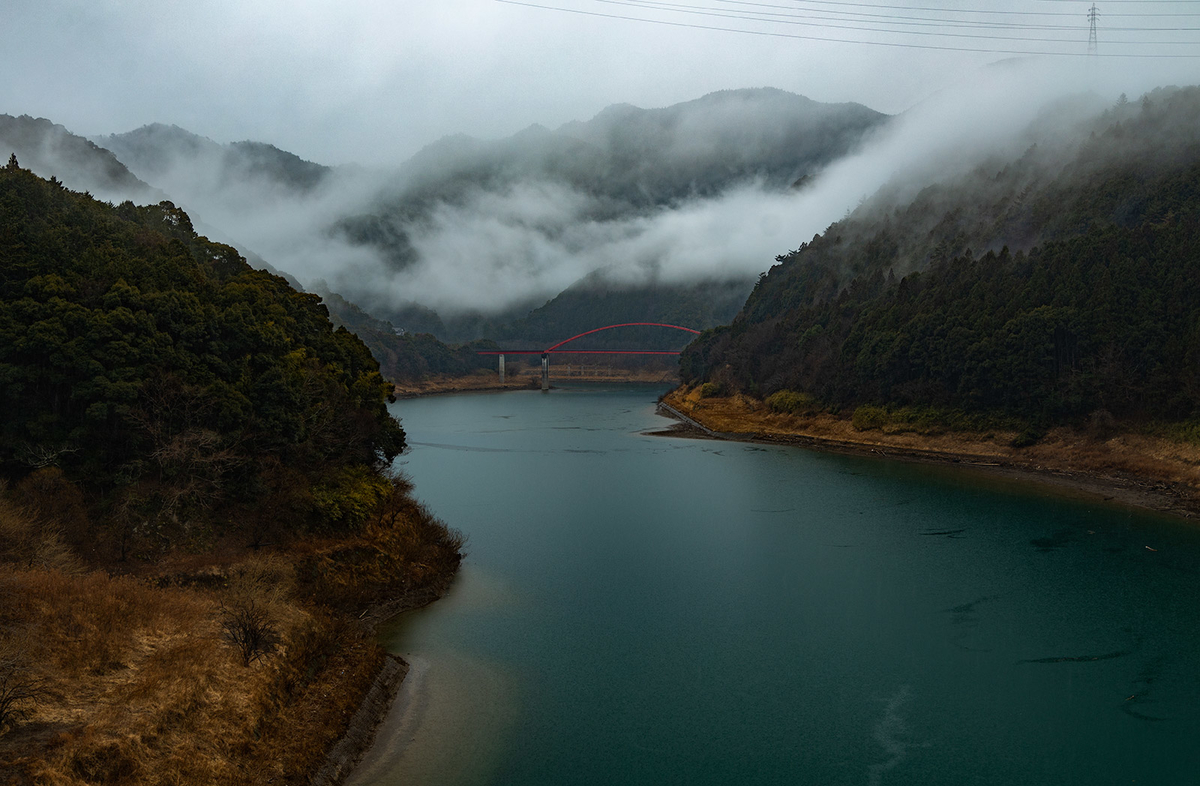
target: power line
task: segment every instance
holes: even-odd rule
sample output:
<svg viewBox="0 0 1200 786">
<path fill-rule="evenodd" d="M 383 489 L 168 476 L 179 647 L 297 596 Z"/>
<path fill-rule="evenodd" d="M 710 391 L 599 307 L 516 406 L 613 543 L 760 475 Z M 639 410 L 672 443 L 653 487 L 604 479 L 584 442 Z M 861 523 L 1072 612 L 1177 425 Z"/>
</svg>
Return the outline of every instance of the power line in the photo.
<svg viewBox="0 0 1200 786">
<path fill-rule="evenodd" d="M 805 27 L 928 37 L 1042 43 L 1071 44 L 1076 43 L 1077 39 L 1022 36 L 1005 36 L 921 30 L 899 30 L 880 25 L 870 27 L 859 25 L 831 23 L 827 20 L 819 23 L 788 18 L 767 19 L 729 12 L 720 11 L 705 7 L 659 0 L 592 0 L 605 5 L 613 5 L 699 16 L 757 22 L 767 22 Z M 1114 43 L 1128 45 L 1149 46 L 1195 45 L 1195 41 L 1123 41 Z M 1075 31 L 1082 34 L 1082 25 Z"/>
<path fill-rule="evenodd" d="M 849 0 L 796 0 L 807 5 L 818 5 L 873 8 L 894 10 L 943 12 L 947 13 L 1001 15 L 1078 17 L 1078 12 L 1024 11 L 1006 10 L 964 9 L 940 7 L 902 6 L 891 4 L 856 2 Z M 1146 16 L 1183 17 L 1200 17 L 1198 12 L 1178 13 L 1106 14 L 1110 17 L 1142 17 Z M 1195 2 L 1195 0 L 1180 0 L 1180 2 Z M 1160 2 L 1163 0 L 1148 0 L 1154 2 Z"/>
<path fill-rule="evenodd" d="M 752 11 L 746 12 L 771 16 L 781 16 L 799 18 L 828 19 L 846 21 L 871 20 L 875 19 L 898 20 L 895 24 L 908 24 L 930 26 L 941 26 L 988 29 L 1078 29 L 1078 26 L 1043 24 L 1026 24 L 987 20 L 944 19 L 896 14 L 882 14 L 878 13 L 799 8 L 795 6 L 756 2 L 748 0 L 714 0 L 720 3 L 745 7 L 799 10 L 822 15 L 813 17 L 802 14 Z"/>
<path fill-rule="evenodd" d="M 754 30 L 641 17 L 528 2 L 524 0 L 494 0 L 499 3 L 550 11 L 687 29 L 734 33 L 764 37 L 837 43 L 843 43 L 909 49 L 951 51 L 970 53 L 1062 57 L 1081 56 L 1083 52 L 1052 51 L 956 46 L 822 36 L 764 30 Z M 1097 57 L 1153 59 L 1200 59 L 1200 54 L 1162 53 L 1135 54 L 1105 52 Z"/>
<path fill-rule="evenodd" d="M 805 11 L 829 16 L 810 17 L 794 14 L 778 14 L 754 11 L 748 13 L 819 19 L 827 18 L 842 21 L 856 21 L 861 18 L 866 19 L 909 20 L 903 23 L 915 25 L 989 29 L 1013 29 L 1081 31 L 1081 24 L 1070 25 L 1042 23 L 1034 24 L 986 20 L 950 19 L 904 15 L 802 8 L 798 6 L 740 0 L 713 0 L 719 3 L 747 7 Z M 1200 31 L 1200 27 L 1112 27 L 1105 30 L 1127 32 L 1191 32 Z M 1067 14 L 1054 13 L 1045 15 L 1069 17 L 1077 19 L 1081 16 L 1075 13 Z M 868 4 L 872 7 L 883 7 L 872 4 Z"/>
</svg>

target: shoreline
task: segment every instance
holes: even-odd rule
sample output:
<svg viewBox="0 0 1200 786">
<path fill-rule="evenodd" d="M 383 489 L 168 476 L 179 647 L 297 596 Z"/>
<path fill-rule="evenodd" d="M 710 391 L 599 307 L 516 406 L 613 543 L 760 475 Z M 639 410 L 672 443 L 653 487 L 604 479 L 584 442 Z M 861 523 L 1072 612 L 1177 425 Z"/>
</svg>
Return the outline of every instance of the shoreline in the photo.
<svg viewBox="0 0 1200 786">
<path fill-rule="evenodd" d="M 364 694 L 344 733 L 330 746 L 323 763 L 309 779 L 310 786 L 339 786 L 351 780 L 375 744 L 379 731 L 397 704 L 398 698 L 411 693 L 413 684 L 423 671 L 421 665 L 410 663 L 398 655 L 387 652 L 370 688 Z M 421 609 L 442 598 L 449 590 L 458 572 L 457 566 L 454 572 L 416 597 L 401 597 L 369 606 L 356 620 L 377 643 L 379 626 L 402 614 Z"/>
<path fill-rule="evenodd" d="M 345 733 L 330 749 L 322 766 L 310 779 L 310 786 L 336 786 L 346 781 L 354 772 L 365 755 L 372 747 L 379 727 L 396 701 L 396 697 L 412 671 L 411 666 L 402 659 L 389 654 L 350 721 Z"/>
<path fill-rule="evenodd" d="M 511 374 L 502 385 L 495 374 L 488 374 L 433 378 L 416 383 L 393 383 L 395 399 L 410 399 L 428 396 L 470 392 L 496 392 L 540 389 L 540 374 Z M 556 373 L 552 368 L 550 383 L 570 384 L 576 382 L 659 384 L 679 384 L 678 376 L 659 373 L 610 374 L 593 375 Z"/>
<path fill-rule="evenodd" d="M 404 741 L 399 744 L 403 747 L 415 733 L 428 700 L 426 681 L 429 664 L 421 658 L 414 657 L 411 664 L 398 656 L 388 656 L 406 665 L 405 674 L 394 686 L 387 704 L 382 707 L 374 726 L 368 743 L 360 752 L 340 782 L 353 784 L 380 774 L 380 753 L 373 754 L 387 737 Z M 332 786 L 332 784 L 320 783 L 314 780 L 312 786 Z M 380 732 L 387 732 L 386 737 L 380 738 Z"/>
<path fill-rule="evenodd" d="M 993 444 L 981 451 L 977 442 L 961 440 L 963 447 L 977 448 L 954 450 L 947 439 L 934 439 L 911 433 L 893 435 L 872 431 L 858 432 L 859 438 L 846 427 L 835 436 L 814 428 L 786 428 L 787 422 L 776 428 L 732 431 L 718 430 L 716 418 L 705 418 L 705 408 L 687 407 L 687 400 L 677 388 L 658 403 L 658 412 L 677 421 L 672 427 L 646 432 L 652 435 L 753 443 L 803 448 L 847 455 L 886 458 L 909 462 L 961 467 L 1008 479 L 1065 489 L 1104 502 L 1114 502 L 1183 519 L 1192 519 L 1200 515 L 1200 494 L 1194 482 L 1181 479 L 1170 472 L 1134 472 L 1117 461 L 1102 469 L 1086 461 L 1056 461 L 1052 452 L 1024 449 L 1027 453 Z M 1142 460 L 1149 467 L 1151 458 L 1161 462 L 1163 457 L 1132 449 L 1121 456 L 1128 465 Z M 1194 477 L 1200 477 L 1195 465 L 1182 468 Z"/>
</svg>

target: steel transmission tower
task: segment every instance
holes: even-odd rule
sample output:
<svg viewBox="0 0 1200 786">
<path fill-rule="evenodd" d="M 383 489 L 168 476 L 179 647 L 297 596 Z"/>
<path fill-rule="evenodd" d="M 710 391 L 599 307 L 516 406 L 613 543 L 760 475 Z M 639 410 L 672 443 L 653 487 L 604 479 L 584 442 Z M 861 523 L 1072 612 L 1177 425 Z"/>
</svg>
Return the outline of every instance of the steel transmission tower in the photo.
<svg viewBox="0 0 1200 786">
<path fill-rule="evenodd" d="M 1098 11 L 1094 3 L 1087 14 L 1090 25 L 1089 31 L 1088 50 L 1088 55 L 1096 55 L 1098 46 L 1097 43 L 1097 27 Z"/>
</svg>

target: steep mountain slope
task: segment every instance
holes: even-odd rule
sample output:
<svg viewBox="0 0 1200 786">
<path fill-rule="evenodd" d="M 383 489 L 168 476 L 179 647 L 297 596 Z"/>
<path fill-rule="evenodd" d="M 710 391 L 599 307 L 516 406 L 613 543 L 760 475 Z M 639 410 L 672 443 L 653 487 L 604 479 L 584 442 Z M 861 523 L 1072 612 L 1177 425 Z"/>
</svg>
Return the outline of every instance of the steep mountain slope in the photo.
<svg viewBox="0 0 1200 786">
<path fill-rule="evenodd" d="M 403 165 L 391 192 L 382 198 L 377 211 L 343 220 L 340 228 L 354 241 L 381 248 L 397 267 L 413 263 L 415 254 L 409 237 L 412 227 L 441 203 L 458 204 L 480 192 L 503 193 L 521 182 L 552 182 L 589 197 L 583 218 L 602 220 L 717 194 L 737 184 L 755 181 L 770 189 L 786 189 L 859 145 L 866 134 L 887 121 L 887 116 L 857 104 L 823 104 L 795 94 L 766 88 L 722 91 L 692 101 L 660 109 L 642 109 L 628 105 L 612 105 L 587 122 L 572 122 L 554 131 L 535 125 L 507 139 L 485 142 L 464 136 L 448 137 L 424 149 Z"/>
<path fill-rule="evenodd" d="M 1180 419 L 1200 415 L 1200 188 L 1200 88 L 1157 90 L 1137 104 L 1121 103 L 1091 124 L 1013 161 L 997 162 L 954 182 L 928 188 L 909 201 L 897 203 L 887 191 L 788 256 L 762 278 L 733 324 L 702 337 L 682 357 L 684 377 L 766 395 L 786 388 L 810 394 L 829 405 L 908 404 L 1010 412 L 1045 424 L 1104 410 L 1118 415 Z"/>
<path fill-rule="evenodd" d="M 659 241 L 657 247 L 625 248 L 671 212 L 715 200 L 739 188 L 761 193 L 785 193 L 833 161 L 849 153 L 889 118 L 857 104 L 828 105 L 776 89 L 724 91 L 666 108 L 646 110 L 626 105 L 611 106 L 587 122 L 574 122 L 552 131 L 536 125 L 507 139 L 485 142 L 462 136 L 443 139 L 408 160 L 372 210 L 341 220 L 337 228 L 348 242 L 378 250 L 391 276 L 438 280 L 443 259 L 459 267 L 479 266 L 512 268 L 514 281 L 532 279 L 526 290 L 536 297 L 548 295 L 540 279 L 570 263 L 577 270 L 570 300 L 577 306 L 561 316 L 580 315 L 562 327 L 568 334 L 596 326 L 581 315 L 599 310 L 599 303 L 581 304 L 591 293 L 612 302 L 618 290 L 631 300 L 618 311 L 640 310 L 646 320 L 660 321 L 689 308 L 693 287 L 747 292 L 754 281 L 741 264 L 714 263 L 719 270 L 665 283 L 653 273 L 670 241 Z M 438 336 L 457 340 L 509 334 L 503 326 L 536 326 L 541 316 L 522 317 L 511 294 L 506 302 L 463 302 L 442 314 L 429 314 L 430 302 L 379 302 L 374 292 L 347 292 L 397 325 L 439 330 Z M 611 284 L 596 285 L 613 265 L 637 266 L 643 274 L 613 276 Z M 695 314 L 688 323 L 709 324 Z"/>
<path fill-rule="evenodd" d="M 141 202 L 162 200 L 164 196 L 137 177 L 109 151 L 49 120 L 25 115 L 18 117 L 0 114 L 0 155 L 5 160 L 14 153 L 23 166 L 45 178 L 55 177 L 69 188 L 90 192 L 104 199 L 118 201 L 129 199 Z"/>
<path fill-rule="evenodd" d="M 129 132 L 96 138 L 95 142 L 113 153 L 133 171 L 149 182 L 170 183 L 181 171 L 216 188 L 254 181 L 283 190 L 302 194 L 317 188 L 331 172 L 330 168 L 304 160 L 293 154 L 265 143 L 246 141 L 223 145 L 173 125 L 151 124 Z"/>
</svg>

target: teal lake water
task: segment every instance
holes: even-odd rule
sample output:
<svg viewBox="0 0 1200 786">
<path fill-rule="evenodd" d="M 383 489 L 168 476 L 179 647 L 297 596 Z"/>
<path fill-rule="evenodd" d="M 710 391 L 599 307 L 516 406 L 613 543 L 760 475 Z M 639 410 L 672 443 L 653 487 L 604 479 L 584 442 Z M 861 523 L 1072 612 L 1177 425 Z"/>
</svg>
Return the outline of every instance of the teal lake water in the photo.
<svg viewBox="0 0 1200 786">
<path fill-rule="evenodd" d="M 426 505 L 469 538 L 467 559 L 450 595 L 384 630 L 387 646 L 414 664 L 395 711 L 351 783 L 420 786 L 614 784 L 1025 785 L 1200 784 L 1200 526 L 962 470 L 755 445 L 643 435 L 671 423 L 653 412 L 661 388 L 619 386 L 426 398 L 395 404 L 413 448 L 401 461 Z"/>
</svg>

